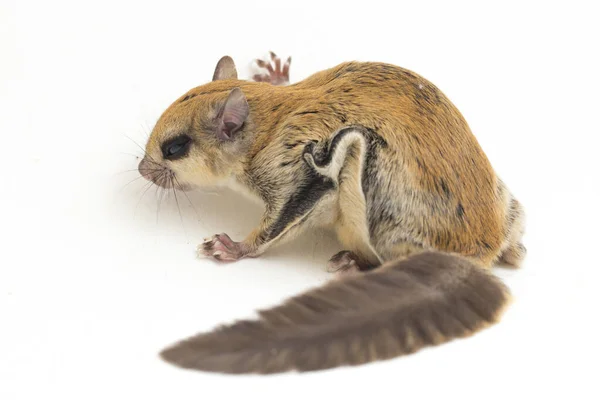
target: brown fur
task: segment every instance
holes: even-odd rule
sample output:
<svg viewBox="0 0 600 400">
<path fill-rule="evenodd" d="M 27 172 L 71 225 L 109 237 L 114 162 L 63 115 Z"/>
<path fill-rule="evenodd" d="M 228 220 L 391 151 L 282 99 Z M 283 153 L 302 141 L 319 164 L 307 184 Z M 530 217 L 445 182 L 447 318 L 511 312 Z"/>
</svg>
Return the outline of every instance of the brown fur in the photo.
<svg viewBox="0 0 600 400">
<path fill-rule="evenodd" d="M 486 268 L 498 261 L 518 267 L 526 252 L 521 242 L 524 227 L 522 207 L 497 176 L 459 111 L 438 88 L 417 74 L 389 64 L 348 62 L 318 73 L 295 85 L 281 86 L 238 80 L 233 62 L 224 57 L 214 73 L 217 80 L 189 91 L 167 109 L 152 132 L 140 171 L 157 184 L 165 185 L 164 171 L 169 185 L 184 188 L 225 183 L 263 200 L 266 210 L 260 225 L 240 243 L 221 233 L 200 244 L 198 253 L 224 261 L 258 256 L 275 244 L 290 239 L 303 230 L 317 225 L 333 228 L 351 257 L 334 257 L 329 265 L 344 271 L 354 268 L 368 270 L 393 261 L 391 269 L 336 283 L 297 298 L 271 313 L 287 318 L 296 312 L 298 302 L 318 296 L 318 306 L 305 325 L 292 327 L 265 319 L 243 323 L 199 337 L 164 353 L 166 358 L 179 365 L 231 372 L 327 368 L 331 366 L 395 356 L 423 346 L 472 332 L 485 323 L 494 321 L 506 298 L 504 288 L 492 277 L 472 265 Z M 171 161 L 161 156 L 161 144 L 184 133 L 192 139 L 187 156 Z M 215 134 L 224 126 L 223 109 L 233 110 L 233 115 L 248 115 L 231 136 Z M 343 324 L 329 349 L 325 341 L 329 320 Z M 356 326 L 333 317 L 334 309 L 342 314 L 357 312 L 356 317 L 366 325 Z M 269 362 L 264 348 L 273 338 L 293 348 L 276 347 L 276 353 Z M 471 310 L 470 318 L 460 330 L 452 321 Z M 391 330 L 378 318 L 391 317 L 401 325 Z M 312 346 L 299 355 L 295 349 L 299 342 Z M 236 104 L 230 104 L 230 93 L 236 89 Z M 422 274 L 433 273 L 425 280 L 414 268 L 423 268 Z M 425 319 L 421 322 L 412 319 L 419 315 Z M 483 315 L 472 314 L 476 307 Z M 257 343 L 264 334 L 265 344 Z M 455 301 L 468 301 L 469 307 Z"/>
</svg>

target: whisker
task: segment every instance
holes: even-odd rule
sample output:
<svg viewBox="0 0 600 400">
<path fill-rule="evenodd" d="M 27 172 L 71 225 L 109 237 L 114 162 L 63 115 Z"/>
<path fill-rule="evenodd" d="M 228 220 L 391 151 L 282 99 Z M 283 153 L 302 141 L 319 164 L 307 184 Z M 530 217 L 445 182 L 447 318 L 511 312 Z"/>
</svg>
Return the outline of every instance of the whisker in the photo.
<svg viewBox="0 0 600 400">
<path fill-rule="evenodd" d="M 147 154 L 144 148 L 140 145 L 134 140 L 132 138 L 125 134 L 122 134 L 127 138 L 133 143 L 142 151 L 144 155 L 148 155 Z"/>
<path fill-rule="evenodd" d="M 138 176 L 132 180 L 128 182 L 122 187 L 119 189 L 119 193 L 120 193 L 128 186 L 132 183 L 143 177 L 141 174 L 140 176 Z"/>
<path fill-rule="evenodd" d="M 133 154 L 125 152 L 118 152 L 119 154 L 131 156 L 137 159 L 143 158 L 138 155 Z"/>
<path fill-rule="evenodd" d="M 157 185 L 157 189 L 156 193 L 157 199 L 156 221 L 157 225 L 159 221 L 159 215 L 160 207 L 162 200 L 163 196 L 164 198 L 165 189 L 162 187 Z"/>
<path fill-rule="evenodd" d="M 153 184 L 153 182 L 149 181 L 142 189 L 146 188 L 145 189 L 140 197 L 140 198 L 136 204 L 134 211 L 134 219 L 137 212 L 138 207 L 142 200 L 145 195 L 152 186 Z"/>
<path fill-rule="evenodd" d="M 182 190 L 182 186 L 177 179 L 176 175 L 173 175 L 174 180 L 179 189 L 184 195 L 187 199 L 189 203 L 194 211 L 198 220 L 200 220 L 204 225 L 204 223 L 197 210 L 189 197 L 186 192 Z"/>
<path fill-rule="evenodd" d="M 181 212 L 181 208 L 180 208 L 178 200 L 177 195 L 175 188 L 173 184 L 173 180 L 175 176 L 174 174 L 171 174 L 171 185 L 179 213 L 180 219 L 184 233 L 184 234 L 186 237 L 186 242 L 189 242 L 187 235 L 187 231 L 186 231 Z"/>
<path fill-rule="evenodd" d="M 144 126 L 148 124 L 145 124 L 140 121 L 139 124 L 140 129 L 146 134 L 147 134 L 149 130 L 147 126 Z"/>
<path fill-rule="evenodd" d="M 125 173 L 133 172 L 137 172 L 140 170 L 136 169 L 128 169 L 130 170 L 125 170 L 117 172 L 114 173 L 113 176 L 117 176 Z"/>
<path fill-rule="evenodd" d="M 155 161 L 148 155 L 146 157 L 146 161 L 147 161 L 158 166 L 162 168 L 164 168 L 161 164 Z"/>
<path fill-rule="evenodd" d="M 152 129 L 149 125 L 147 121 L 144 121 L 145 129 L 142 127 L 146 132 L 147 139 L 149 139 L 150 135 L 151 135 Z"/>
<path fill-rule="evenodd" d="M 137 169 L 131 169 L 118 172 L 116 172 L 112 175 L 115 176 L 130 172 L 139 172 L 139 169 L 135 168 Z M 159 168 L 155 168 L 157 169 L 147 169 L 147 170 L 155 172 L 156 171 L 160 171 L 161 169 Z"/>
<path fill-rule="evenodd" d="M 129 136 L 125 134 L 122 134 L 139 148 L 142 152 L 146 161 L 156 165 L 160 167 L 162 167 L 162 165 L 154 160 L 146 151 L 142 146 Z M 137 159 L 141 158 L 139 156 L 124 152 L 119 153 L 124 154 L 132 156 Z"/>
</svg>

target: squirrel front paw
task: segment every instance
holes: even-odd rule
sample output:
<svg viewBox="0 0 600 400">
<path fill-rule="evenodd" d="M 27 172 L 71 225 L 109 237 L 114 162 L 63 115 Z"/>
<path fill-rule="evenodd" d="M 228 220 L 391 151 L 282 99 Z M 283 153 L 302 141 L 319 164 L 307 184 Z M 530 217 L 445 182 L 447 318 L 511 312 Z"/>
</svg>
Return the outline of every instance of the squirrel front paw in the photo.
<svg viewBox="0 0 600 400">
<path fill-rule="evenodd" d="M 199 257 L 206 257 L 213 258 L 220 261 L 233 261 L 241 259 L 248 253 L 244 251 L 244 247 L 241 243 L 233 241 L 227 234 L 222 233 L 214 235 L 210 238 L 204 240 L 197 248 L 197 253 Z"/>
</svg>

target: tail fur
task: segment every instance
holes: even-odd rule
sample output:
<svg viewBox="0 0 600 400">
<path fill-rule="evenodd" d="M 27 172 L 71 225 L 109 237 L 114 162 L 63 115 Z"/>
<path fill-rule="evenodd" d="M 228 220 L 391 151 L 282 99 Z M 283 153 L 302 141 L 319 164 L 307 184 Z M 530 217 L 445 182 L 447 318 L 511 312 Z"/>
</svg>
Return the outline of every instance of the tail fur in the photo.
<svg viewBox="0 0 600 400">
<path fill-rule="evenodd" d="M 187 339 L 163 351 L 161 355 L 164 360 L 184 368 L 236 374 L 249 373 L 269 374 L 292 370 L 305 371 L 326 369 L 346 365 L 356 365 L 412 353 L 426 346 L 439 344 L 457 338 L 469 335 L 497 321 L 510 297 L 508 290 L 496 277 L 462 257 L 428 251 L 402 261 L 389 263 L 374 271 L 336 281 L 287 300 L 282 305 L 259 312 L 259 319 L 239 321 Z"/>
</svg>

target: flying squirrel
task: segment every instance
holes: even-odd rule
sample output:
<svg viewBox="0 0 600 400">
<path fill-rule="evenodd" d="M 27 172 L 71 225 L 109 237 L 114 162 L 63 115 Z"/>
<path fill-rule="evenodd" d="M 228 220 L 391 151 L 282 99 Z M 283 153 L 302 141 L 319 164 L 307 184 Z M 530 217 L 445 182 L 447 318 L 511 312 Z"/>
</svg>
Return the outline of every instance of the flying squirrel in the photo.
<svg viewBox="0 0 600 400">
<path fill-rule="evenodd" d="M 273 53 L 271 62 L 258 61 L 268 72 L 249 81 L 239 80 L 233 60 L 227 55 L 218 62 L 211 82 L 188 91 L 167 108 L 154 127 L 138 170 L 145 178 L 164 188 L 183 190 L 224 184 L 262 200 L 266 208 L 260 224 L 243 241 L 234 241 L 225 233 L 214 235 L 198 246 L 198 254 L 227 262 L 258 256 L 274 245 L 291 239 L 308 228 L 322 227 L 334 230 L 345 250 L 332 256 L 327 269 L 339 273 L 339 278 L 294 297 L 273 308 L 258 312 L 258 318 L 234 322 L 179 342 L 161 352 L 162 359 L 183 368 L 226 373 L 277 373 L 287 371 L 313 371 L 392 358 L 472 334 L 498 321 L 510 300 L 509 290 L 489 269 L 497 263 L 518 267 L 525 256 L 523 208 L 496 174 L 460 112 L 436 86 L 414 72 L 389 64 L 374 62 L 347 62 L 315 74 L 295 84 L 288 84 L 290 60 L 283 64 Z"/>
</svg>

